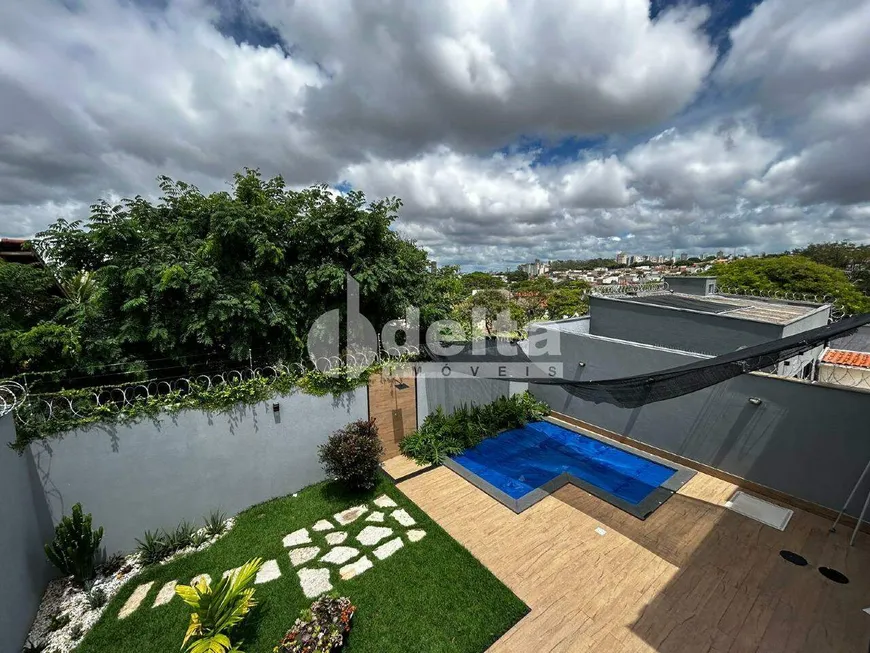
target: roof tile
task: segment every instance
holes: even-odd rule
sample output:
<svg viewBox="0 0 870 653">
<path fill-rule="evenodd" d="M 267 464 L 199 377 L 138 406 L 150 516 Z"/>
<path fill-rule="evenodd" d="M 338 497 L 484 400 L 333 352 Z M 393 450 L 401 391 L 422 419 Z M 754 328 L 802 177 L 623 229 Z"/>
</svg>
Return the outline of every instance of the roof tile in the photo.
<svg viewBox="0 0 870 653">
<path fill-rule="evenodd" d="M 824 354 L 822 358 L 822 363 L 828 363 L 855 367 L 870 368 L 870 353 L 848 351 L 844 350 L 829 349 Z"/>
</svg>

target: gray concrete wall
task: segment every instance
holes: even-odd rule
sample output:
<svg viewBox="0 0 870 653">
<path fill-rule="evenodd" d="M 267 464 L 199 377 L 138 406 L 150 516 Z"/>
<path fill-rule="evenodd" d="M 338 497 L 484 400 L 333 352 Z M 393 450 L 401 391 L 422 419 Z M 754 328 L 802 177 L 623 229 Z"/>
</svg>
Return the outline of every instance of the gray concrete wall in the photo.
<svg viewBox="0 0 870 653">
<path fill-rule="evenodd" d="M 712 314 L 666 308 L 646 304 L 590 297 L 590 334 L 687 351 L 718 355 L 783 337 L 783 326 Z"/>
<path fill-rule="evenodd" d="M 36 443 L 31 446 L 39 475 L 55 522 L 77 502 L 93 514 L 94 524 L 105 526 L 104 544 L 108 552 L 131 550 L 146 529 L 173 528 L 183 519 L 201 521 L 202 516 L 219 507 L 230 516 L 254 504 L 295 491 L 325 478 L 316 451 L 332 432 L 354 420 L 368 418 L 366 387 L 332 398 L 296 393 L 222 414 L 191 410 L 129 425 L 99 426 L 66 434 L 62 439 Z M 272 411 L 273 402 L 281 405 L 278 414 Z"/>
<path fill-rule="evenodd" d="M 0 585 L 0 653 L 17 653 L 21 650 L 47 583 L 55 574 L 46 558 L 43 547 L 53 536 L 53 527 L 46 502 L 30 451 L 20 457 L 5 445 L 15 439 L 15 434 L 12 415 L 0 417 L 0 517 L 0 562 L 2 566 L 2 581 Z"/>
<path fill-rule="evenodd" d="M 417 380 L 417 422 L 419 427 L 427 416 L 440 404 L 448 415 L 461 405 L 479 405 L 489 403 L 501 396 L 508 396 L 525 390 L 523 384 L 514 383 L 506 380 L 479 378 L 437 378 L 420 376 Z"/>
<path fill-rule="evenodd" d="M 715 277 L 695 275 L 665 275 L 663 279 L 668 285 L 669 289 L 675 292 L 705 296 L 716 293 L 717 284 Z"/>
<path fill-rule="evenodd" d="M 558 386 L 531 385 L 532 394 L 549 403 L 552 409 L 627 436 L 650 445 L 838 511 L 870 456 L 870 447 L 866 419 L 870 412 L 870 391 L 820 386 L 760 374 L 748 374 L 684 396 L 630 410 L 574 398 Z M 585 380 L 602 380 L 661 370 L 697 360 L 704 357 L 605 338 L 563 333 L 561 342 L 565 376 Z M 861 501 L 870 489 L 870 481 L 860 490 Z M 757 407 L 748 401 L 752 396 L 762 401 Z M 856 515 L 861 506 L 852 505 L 849 512 Z"/>
</svg>

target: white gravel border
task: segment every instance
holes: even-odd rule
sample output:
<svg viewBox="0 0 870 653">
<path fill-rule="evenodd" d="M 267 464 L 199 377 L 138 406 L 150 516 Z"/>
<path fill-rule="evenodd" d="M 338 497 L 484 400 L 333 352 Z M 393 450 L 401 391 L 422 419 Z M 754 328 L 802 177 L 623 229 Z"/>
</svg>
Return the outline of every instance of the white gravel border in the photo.
<svg viewBox="0 0 870 653">
<path fill-rule="evenodd" d="M 50 581 L 45 592 L 26 641 L 33 645 L 44 645 L 44 653 L 68 653 L 77 647 L 87 632 L 98 622 L 106 608 L 114 597 L 127 582 L 140 574 L 145 567 L 141 564 L 139 552 L 126 556 L 118 572 L 107 576 L 98 568 L 96 577 L 93 582 L 92 589 L 100 588 L 106 593 L 106 602 L 101 608 L 91 609 L 84 589 L 73 585 L 70 577 L 61 578 Z M 198 547 L 189 547 L 177 552 L 159 564 L 166 564 L 178 558 L 207 548 L 230 532 L 235 523 L 235 518 L 230 518 L 225 522 L 226 528 L 222 534 L 211 538 Z M 52 633 L 50 629 L 52 615 L 69 615 L 70 622 Z M 74 640 L 72 634 L 77 627 L 81 627 L 81 635 Z M 205 533 L 204 527 L 198 532 Z"/>
</svg>

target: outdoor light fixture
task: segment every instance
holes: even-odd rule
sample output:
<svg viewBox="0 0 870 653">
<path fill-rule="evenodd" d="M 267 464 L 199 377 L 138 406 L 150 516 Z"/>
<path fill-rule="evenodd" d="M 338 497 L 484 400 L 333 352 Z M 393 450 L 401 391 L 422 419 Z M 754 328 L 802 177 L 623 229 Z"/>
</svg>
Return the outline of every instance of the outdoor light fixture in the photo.
<svg viewBox="0 0 870 653">
<path fill-rule="evenodd" d="M 581 361 L 576 365 L 579 367 L 585 367 L 586 365 L 586 363 L 582 361 Z"/>
<path fill-rule="evenodd" d="M 748 401 L 752 404 L 756 406 L 758 406 L 762 404 L 762 400 L 760 398 L 754 397 L 750 397 Z"/>
<path fill-rule="evenodd" d="M 272 405 L 272 409 L 275 413 L 279 412 L 280 408 L 280 407 L 279 403 L 273 403 Z"/>
</svg>

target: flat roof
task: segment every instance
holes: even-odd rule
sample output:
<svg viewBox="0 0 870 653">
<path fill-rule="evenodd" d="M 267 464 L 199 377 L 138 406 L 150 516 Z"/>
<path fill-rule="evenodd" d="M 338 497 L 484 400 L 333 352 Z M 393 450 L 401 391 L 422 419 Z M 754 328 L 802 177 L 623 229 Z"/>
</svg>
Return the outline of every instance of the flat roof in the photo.
<svg viewBox="0 0 870 653">
<path fill-rule="evenodd" d="M 858 329 L 853 333 L 848 335 L 842 336 L 831 341 L 830 345 L 832 349 L 844 350 L 855 352 L 863 352 L 870 353 L 870 327 L 865 326 Z"/>
<path fill-rule="evenodd" d="M 596 296 L 603 299 L 643 304 L 678 310 L 686 310 L 775 324 L 785 325 L 817 311 L 821 305 L 793 302 L 766 301 L 758 299 L 727 297 L 716 295 L 702 296 L 672 292 L 653 295 Z"/>
</svg>

